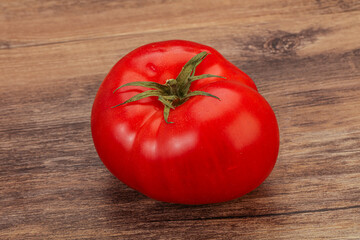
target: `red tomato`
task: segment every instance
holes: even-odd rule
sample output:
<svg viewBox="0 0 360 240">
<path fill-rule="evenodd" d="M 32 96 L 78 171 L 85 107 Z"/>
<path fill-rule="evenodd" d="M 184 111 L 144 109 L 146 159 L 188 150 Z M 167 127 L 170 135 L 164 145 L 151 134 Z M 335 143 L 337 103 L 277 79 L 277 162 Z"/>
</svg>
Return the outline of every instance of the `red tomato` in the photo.
<svg viewBox="0 0 360 240">
<path fill-rule="evenodd" d="M 134 50 L 125 56 L 114 66 L 101 85 L 95 99 L 92 111 L 91 124 L 93 138 L 96 149 L 102 161 L 115 176 L 130 187 L 152 198 L 167 202 L 189 204 L 201 204 L 221 202 L 237 198 L 253 190 L 263 182 L 273 169 L 277 158 L 279 146 L 279 131 L 275 115 L 270 106 L 258 92 L 254 83 L 249 77 L 212 48 L 189 41 L 174 40 L 148 44 Z M 155 97 L 150 97 L 111 108 L 150 88 L 139 86 L 126 86 L 114 92 L 117 88 L 127 83 L 140 81 L 164 84 L 170 79 L 176 79 L 184 66 L 189 60 L 201 52 L 209 53 L 196 68 L 195 75 L 213 74 L 227 78 L 209 77 L 193 82 L 188 92 L 203 91 L 221 99 L 207 96 L 192 96 L 174 104 L 175 108 L 170 110 L 168 120 L 173 123 L 167 123 L 164 118 L 164 105 Z"/>
</svg>

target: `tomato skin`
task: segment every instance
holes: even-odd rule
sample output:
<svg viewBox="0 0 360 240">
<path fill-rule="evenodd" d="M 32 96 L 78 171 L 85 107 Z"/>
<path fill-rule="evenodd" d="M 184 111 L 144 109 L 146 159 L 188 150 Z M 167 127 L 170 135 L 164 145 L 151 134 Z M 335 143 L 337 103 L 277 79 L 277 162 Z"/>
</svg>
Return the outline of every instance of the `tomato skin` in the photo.
<svg viewBox="0 0 360 240">
<path fill-rule="evenodd" d="M 261 184 L 270 173 L 275 164 L 279 147 L 279 131 L 275 115 L 266 100 L 257 92 L 255 84 L 248 76 L 229 62 L 214 49 L 200 44 L 186 41 L 175 40 L 149 44 L 134 50 L 120 60 L 112 69 L 100 87 L 93 105 L 91 121 L 92 134 L 96 149 L 101 159 L 109 170 L 124 183 L 150 197 L 161 201 L 186 204 L 202 204 L 226 201 L 237 198 L 251 191 Z M 125 101 L 136 94 L 147 89 L 142 87 L 130 87 L 122 89 L 113 95 L 113 91 L 119 86 L 131 81 L 153 81 L 164 84 L 167 79 L 176 78 L 185 63 L 192 57 L 202 51 L 211 52 L 196 69 L 196 75 L 209 73 L 226 77 L 226 79 L 216 78 L 208 78 L 195 82 L 190 89 L 204 91 L 219 97 L 222 101 L 206 96 L 194 96 L 170 112 L 169 120 L 175 123 L 169 124 L 163 120 L 163 106 L 154 96 L 114 108 L 111 107 Z"/>
</svg>

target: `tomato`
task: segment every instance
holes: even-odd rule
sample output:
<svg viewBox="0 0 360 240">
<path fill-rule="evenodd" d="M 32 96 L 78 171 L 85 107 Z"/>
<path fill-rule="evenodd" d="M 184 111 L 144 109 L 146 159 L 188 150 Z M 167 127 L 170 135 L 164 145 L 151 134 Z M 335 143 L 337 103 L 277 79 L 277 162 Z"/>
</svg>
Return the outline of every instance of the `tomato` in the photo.
<svg viewBox="0 0 360 240">
<path fill-rule="evenodd" d="M 150 43 L 134 50 L 125 56 L 113 67 L 100 86 L 92 108 L 91 125 L 93 140 L 99 156 L 110 172 L 130 187 L 150 197 L 161 201 L 186 204 L 203 204 L 227 201 L 237 198 L 251 191 L 260 185 L 272 171 L 277 158 L 279 146 L 279 132 L 276 117 L 269 104 L 258 92 L 252 79 L 227 60 L 213 48 L 193 42 L 178 40 Z"/>
</svg>

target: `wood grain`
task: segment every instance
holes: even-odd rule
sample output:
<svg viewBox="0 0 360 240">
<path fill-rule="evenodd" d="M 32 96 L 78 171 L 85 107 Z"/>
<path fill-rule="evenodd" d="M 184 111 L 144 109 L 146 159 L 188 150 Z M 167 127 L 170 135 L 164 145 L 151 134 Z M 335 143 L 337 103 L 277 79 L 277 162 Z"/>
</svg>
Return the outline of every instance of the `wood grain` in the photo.
<svg viewBox="0 0 360 240">
<path fill-rule="evenodd" d="M 228 239 L 360 239 L 360 40 L 360 1 L 343 0 L 291 1 L 194 1 L 108 1 L 102 0 L 80 1 L 39 1 L 33 0 L 15 1 L 0 1 L 0 239 Z M 227 203 L 198 206 L 187 206 L 163 203 L 152 200 L 128 188 L 109 173 L 100 161 L 92 144 L 90 128 L 90 113 L 93 99 L 102 80 L 115 62 L 131 50 L 145 43 L 168 39 L 187 39 L 212 46 L 251 76 L 276 113 L 280 127 L 281 145 L 277 165 L 267 180 L 256 190 L 241 198 Z"/>
</svg>

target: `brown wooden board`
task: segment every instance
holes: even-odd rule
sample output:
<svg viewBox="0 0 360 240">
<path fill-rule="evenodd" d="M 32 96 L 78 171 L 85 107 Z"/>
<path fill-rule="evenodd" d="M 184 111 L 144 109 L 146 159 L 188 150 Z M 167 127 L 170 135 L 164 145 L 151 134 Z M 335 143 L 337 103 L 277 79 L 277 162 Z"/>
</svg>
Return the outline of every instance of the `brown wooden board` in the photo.
<svg viewBox="0 0 360 240">
<path fill-rule="evenodd" d="M 360 239 L 360 2 L 355 0 L 311 0 L 193 1 L 141 1 L 69 0 L 63 1 L 5 0 L 0 3 L 0 239 Z M 278 162 L 268 179 L 257 189 L 241 198 L 226 203 L 197 206 L 188 206 L 163 203 L 150 199 L 127 187 L 108 172 L 99 159 L 92 143 L 90 127 L 90 114 L 93 100 L 100 84 L 114 63 L 131 50 L 146 43 L 170 39 L 182 39 L 196 41 L 213 47 L 254 79 L 260 92 L 272 106 L 278 118 L 281 140 Z"/>
</svg>

